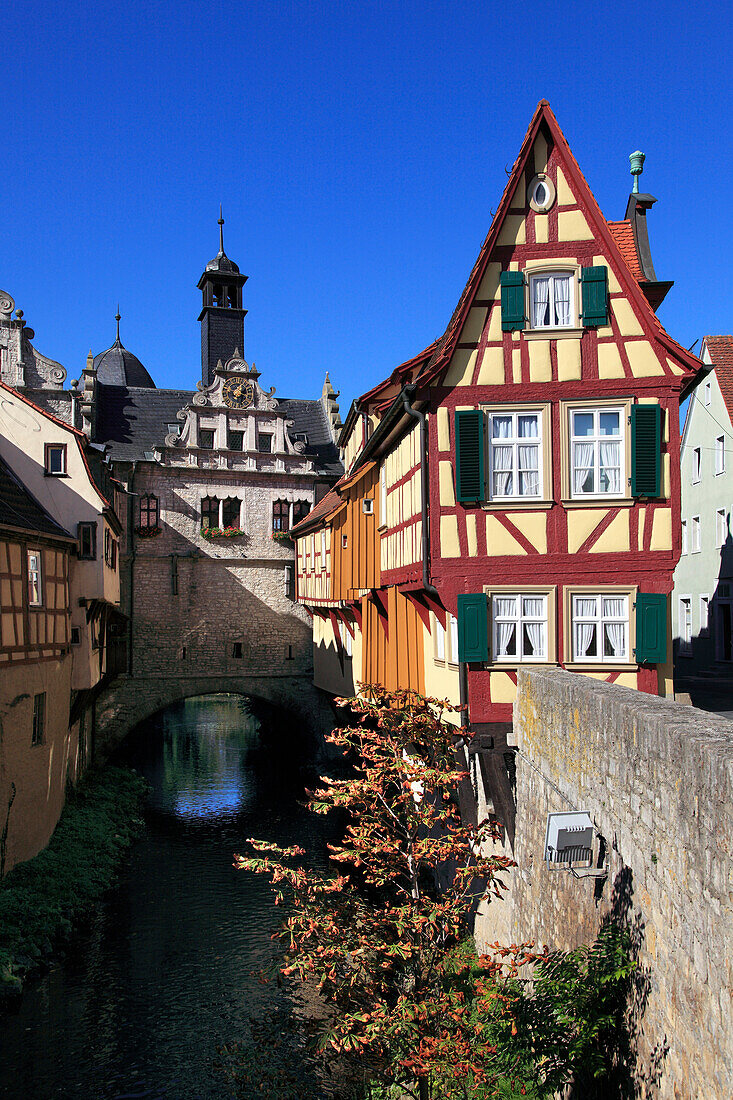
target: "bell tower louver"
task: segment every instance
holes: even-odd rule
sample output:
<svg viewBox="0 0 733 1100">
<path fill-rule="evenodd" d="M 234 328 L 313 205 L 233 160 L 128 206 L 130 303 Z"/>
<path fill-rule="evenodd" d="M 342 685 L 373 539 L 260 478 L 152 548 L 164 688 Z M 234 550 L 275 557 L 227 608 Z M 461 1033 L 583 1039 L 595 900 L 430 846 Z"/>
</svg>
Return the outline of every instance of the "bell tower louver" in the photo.
<svg viewBox="0 0 733 1100">
<path fill-rule="evenodd" d="M 219 360 L 224 363 L 232 357 L 236 349 L 244 355 L 244 318 L 247 311 L 242 308 L 242 289 L 248 277 L 241 274 L 237 265 L 225 255 L 223 243 L 223 231 L 224 219 L 219 210 L 220 245 L 218 254 L 207 265 L 198 283 L 203 295 L 202 309 L 198 319 L 201 323 L 202 380 L 205 387 L 210 385 L 214 377 L 214 371 Z"/>
</svg>

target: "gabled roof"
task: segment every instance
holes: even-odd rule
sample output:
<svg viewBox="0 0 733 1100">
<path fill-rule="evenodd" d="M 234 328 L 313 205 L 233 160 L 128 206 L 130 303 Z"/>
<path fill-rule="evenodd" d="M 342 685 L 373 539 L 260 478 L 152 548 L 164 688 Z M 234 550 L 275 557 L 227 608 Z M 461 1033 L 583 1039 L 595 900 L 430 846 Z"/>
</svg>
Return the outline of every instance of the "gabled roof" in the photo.
<svg viewBox="0 0 733 1100">
<path fill-rule="evenodd" d="M 324 521 L 341 508 L 345 503 L 334 486 L 311 511 L 308 515 L 291 528 L 290 534 L 300 538 L 313 528 L 318 527 Z"/>
<path fill-rule="evenodd" d="M 4 459 L 0 456 L 0 525 L 33 534 L 38 534 L 71 542 L 75 541 L 71 535 L 56 522 L 53 518 L 33 496 Z"/>
<path fill-rule="evenodd" d="M 692 384 L 701 367 L 700 361 L 682 347 L 665 332 L 632 272 L 628 262 L 608 223 L 604 217 L 555 117 L 547 101 L 542 99 L 536 109 L 521 146 L 490 228 L 457 306 L 442 338 L 438 341 L 436 349 L 419 381 L 426 384 L 439 377 L 448 366 L 473 300 L 494 248 L 534 142 L 541 126 L 547 127 L 555 144 L 559 148 L 576 193 L 581 194 L 598 237 L 605 245 L 609 253 L 620 261 L 621 273 L 628 270 L 625 291 L 633 299 L 667 353 L 675 359 L 688 375 L 682 386 L 682 397 Z M 625 243 L 625 231 L 621 235 Z"/>
<path fill-rule="evenodd" d="M 704 338 L 704 344 L 707 348 L 730 419 L 733 425 L 733 335 L 709 335 Z"/>
</svg>

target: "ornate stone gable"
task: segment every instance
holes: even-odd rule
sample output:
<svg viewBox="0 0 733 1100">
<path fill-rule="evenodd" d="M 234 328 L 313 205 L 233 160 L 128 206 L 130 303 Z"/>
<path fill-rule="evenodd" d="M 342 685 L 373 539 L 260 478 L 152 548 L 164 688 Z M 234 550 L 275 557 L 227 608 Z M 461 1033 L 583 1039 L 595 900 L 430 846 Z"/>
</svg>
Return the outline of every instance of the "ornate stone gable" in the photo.
<svg viewBox="0 0 733 1100">
<path fill-rule="evenodd" d="M 168 464 L 277 473 L 310 473 L 314 471 L 313 461 L 304 453 L 308 439 L 302 434 L 290 433 L 295 423 L 279 406 L 273 386 L 266 392 L 259 383 L 260 374 L 254 363 L 250 366 L 235 348 L 235 354 L 224 364 L 218 362 L 212 383 L 208 386 L 198 383 L 198 393 L 176 414 L 181 426 L 179 430 L 169 430 L 160 459 Z"/>
</svg>

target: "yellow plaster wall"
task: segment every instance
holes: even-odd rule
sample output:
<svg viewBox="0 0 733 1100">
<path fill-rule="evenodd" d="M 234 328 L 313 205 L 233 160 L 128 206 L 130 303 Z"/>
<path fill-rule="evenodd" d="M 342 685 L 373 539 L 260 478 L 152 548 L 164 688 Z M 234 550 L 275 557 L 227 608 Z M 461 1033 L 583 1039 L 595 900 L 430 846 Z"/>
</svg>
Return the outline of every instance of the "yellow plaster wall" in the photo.
<svg viewBox="0 0 733 1100">
<path fill-rule="evenodd" d="M 638 520 L 637 547 L 639 552 L 643 551 L 643 540 L 646 510 L 644 506 L 639 507 Z"/>
<path fill-rule="evenodd" d="M 632 372 L 635 377 L 645 377 L 663 375 L 665 370 L 656 355 L 650 343 L 646 341 L 628 341 L 624 344 Z"/>
<path fill-rule="evenodd" d="M 514 384 L 521 384 L 521 350 L 518 348 L 512 350 L 512 379 Z M 519 335 L 517 332 L 515 335 Z"/>
<path fill-rule="evenodd" d="M 502 346 L 496 347 L 488 347 L 484 352 L 479 370 L 478 379 L 478 385 L 500 385 L 504 383 L 504 354 Z"/>
<path fill-rule="evenodd" d="M 620 297 L 611 299 L 611 308 L 617 323 L 620 334 L 625 337 L 627 336 L 644 335 L 643 329 L 629 301 L 624 297 Z"/>
<path fill-rule="evenodd" d="M 624 378 L 624 370 L 619 351 L 617 345 L 611 341 L 607 343 L 599 343 L 597 347 L 599 375 L 600 378 Z"/>
<path fill-rule="evenodd" d="M 670 508 L 658 508 L 654 510 L 653 517 L 650 547 L 651 551 L 668 551 L 672 549 L 672 517 Z"/>
<path fill-rule="evenodd" d="M 467 540 L 469 556 L 476 557 L 478 550 L 477 541 L 476 515 L 472 514 L 468 514 L 466 517 Z"/>
<path fill-rule="evenodd" d="M 460 548 L 458 532 L 458 523 L 457 516 L 453 515 L 443 515 L 440 520 L 441 557 L 446 558 L 455 558 L 460 556 Z"/>
<path fill-rule="evenodd" d="M 477 350 L 457 349 L 453 355 L 445 377 L 445 386 L 465 386 L 471 384 L 477 356 Z"/>
<path fill-rule="evenodd" d="M 568 552 L 571 554 L 575 553 L 606 515 L 608 510 L 588 509 L 573 509 L 567 511 L 568 541 Z"/>
<path fill-rule="evenodd" d="M 608 264 L 607 259 L 603 256 L 594 256 L 593 261 L 593 266 L 606 266 L 608 273 L 608 290 L 610 294 L 621 293 L 621 288 L 613 270 Z"/>
<path fill-rule="evenodd" d="M 684 374 L 685 372 L 683 368 L 673 361 L 668 358 L 666 360 L 667 364 L 670 369 L 674 374 L 679 376 Z"/>
<path fill-rule="evenodd" d="M 488 300 L 500 298 L 500 280 L 501 264 L 493 262 L 488 264 L 479 286 L 476 297 L 482 300 Z"/>
<path fill-rule="evenodd" d="M 550 353 L 550 340 L 534 340 L 528 343 L 529 351 L 530 378 L 531 382 L 546 382 L 552 380 L 552 375 Z"/>
<path fill-rule="evenodd" d="M 513 523 L 517 528 L 537 550 L 541 554 L 547 554 L 547 512 L 518 512 L 512 514 L 511 518 Z"/>
<path fill-rule="evenodd" d="M 478 341 L 483 330 L 487 315 L 487 311 L 486 307 L 476 307 L 474 306 L 470 308 L 467 318 L 460 335 L 460 341 L 468 343 Z"/>
<path fill-rule="evenodd" d="M 501 704 L 513 704 L 516 698 L 516 686 L 506 672 L 491 672 L 490 677 L 490 691 L 492 703 Z"/>
<path fill-rule="evenodd" d="M 557 174 L 556 190 L 558 205 L 563 206 L 575 205 L 576 199 L 568 184 L 561 167 L 557 167 Z"/>
<path fill-rule="evenodd" d="M 447 407 L 440 406 L 437 413 L 438 449 L 441 451 L 450 451 L 449 419 Z"/>
<path fill-rule="evenodd" d="M 499 342 L 502 340 L 501 317 L 500 303 L 492 307 L 488 330 L 487 339 L 490 341 Z"/>
<path fill-rule="evenodd" d="M 580 340 L 557 340 L 558 381 L 581 380 L 581 353 Z"/>
<path fill-rule="evenodd" d="M 486 516 L 486 543 L 488 556 L 526 555 L 526 551 L 503 525 L 489 512 Z"/>
<path fill-rule="evenodd" d="M 507 215 L 500 231 L 497 243 L 499 245 L 517 245 L 526 243 L 526 228 L 524 215 Z"/>
<path fill-rule="evenodd" d="M 558 213 L 558 241 L 565 241 L 589 240 L 593 238 L 593 234 L 581 210 L 560 211 Z"/>
<path fill-rule="evenodd" d="M 547 170 L 547 142 L 541 133 L 538 133 L 533 144 L 535 171 L 538 173 L 545 173 Z"/>
<path fill-rule="evenodd" d="M 621 672 L 615 682 L 620 685 L 628 688 L 637 689 L 638 685 L 638 676 L 636 672 Z"/>
<path fill-rule="evenodd" d="M 629 523 L 630 514 L 628 509 L 622 509 L 614 518 L 604 532 L 599 536 L 597 540 L 590 548 L 591 553 L 627 552 L 630 548 Z"/>
<path fill-rule="evenodd" d="M 536 243 L 547 243 L 549 239 L 549 219 L 547 215 L 541 214 L 535 214 L 535 237 Z"/>
<path fill-rule="evenodd" d="M 455 497 L 454 492 L 452 462 L 443 459 L 439 463 L 439 493 L 441 506 L 450 507 L 455 506 Z"/>
</svg>

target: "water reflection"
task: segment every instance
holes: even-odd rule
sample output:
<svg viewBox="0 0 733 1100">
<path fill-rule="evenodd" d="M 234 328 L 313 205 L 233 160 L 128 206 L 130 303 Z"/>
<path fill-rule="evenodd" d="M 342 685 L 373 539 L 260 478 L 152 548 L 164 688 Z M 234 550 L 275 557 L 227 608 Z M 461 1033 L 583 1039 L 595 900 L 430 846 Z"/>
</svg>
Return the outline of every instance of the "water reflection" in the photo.
<svg viewBox="0 0 733 1100">
<path fill-rule="evenodd" d="M 227 1080 L 217 1069 L 219 1048 L 246 1035 L 250 1014 L 265 1018 L 276 1012 L 285 995 L 271 985 L 261 985 L 257 974 L 272 961 L 271 931 L 281 920 L 265 881 L 232 869 L 232 854 L 250 834 L 306 846 L 314 863 L 325 864 L 326 822 L 301 808 L 304 780 L 297 766 L 297 745 L 285 743 L 292 730 L 272 716 L 266 720 L 239 697 L 215 696 L 187 701 L 141 726 L 126 748 L 127 757 L 151 782 L 147 835 L 135 845 L 118 885 L 97 912 L 91 929 L 65 960 L 25 995 L 18 1015 L 0 1022 L 0 1097 L 76 1100 L 118 1100 L 133 1093 L 154 1100 L 221 1100 L 232 1095 Z"/>
</svg>

